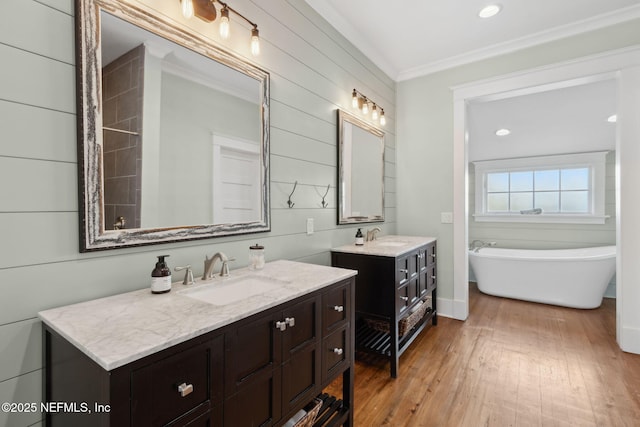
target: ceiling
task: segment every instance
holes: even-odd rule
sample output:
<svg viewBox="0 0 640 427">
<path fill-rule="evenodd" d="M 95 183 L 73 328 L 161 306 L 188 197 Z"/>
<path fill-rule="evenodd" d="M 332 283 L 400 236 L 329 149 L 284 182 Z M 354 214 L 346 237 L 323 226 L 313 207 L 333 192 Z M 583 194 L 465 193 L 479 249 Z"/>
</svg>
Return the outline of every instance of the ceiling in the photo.
<svg viewBox="0 0 640 427">
<path fill-rule="evenodd" d="M 470 102 L 467 107 L 468 155 L 470 161 L 598 151 L 615 150 L 616 125 L 607 121 L 608 117 L 616 113 L 616 80 L 608 79 L 547 91 L 512 97 L 503 97 L 494 100 Z M 512 132 L 506 136 L 496 136 L 496 130 L 505 128 Z"/>
<path fill-rule="evenodd" d="M 394 80 L 401 81 L 471 62 L 622 22 L 640 17 L 640 0 L 538 0 L 534 1 L 496 0 L 502 7 L 501 13 L 491 18 L 483 19 L 477 15 L 482 7 L 495 2 L 487 0 L 405 0 L 394 2 L 378 0 L 305 0 L 311 6 L 379 67 Z"/>
</svg>

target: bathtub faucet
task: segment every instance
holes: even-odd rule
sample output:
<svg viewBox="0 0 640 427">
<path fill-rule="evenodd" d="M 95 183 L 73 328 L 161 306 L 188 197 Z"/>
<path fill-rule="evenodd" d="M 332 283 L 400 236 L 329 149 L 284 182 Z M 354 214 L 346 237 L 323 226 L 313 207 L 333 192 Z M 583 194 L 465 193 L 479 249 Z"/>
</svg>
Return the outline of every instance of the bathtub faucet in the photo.
<svg viewBox="0 0 640 427">
<path fill-rule="evenodd" d="M 472 250 L 477 253 L 481 248 L 488 247 L 496 246 L 497 242 L 485 242 L 481 240 L 473 240 L 469 246 L 469 250 Z"/>
</svg>

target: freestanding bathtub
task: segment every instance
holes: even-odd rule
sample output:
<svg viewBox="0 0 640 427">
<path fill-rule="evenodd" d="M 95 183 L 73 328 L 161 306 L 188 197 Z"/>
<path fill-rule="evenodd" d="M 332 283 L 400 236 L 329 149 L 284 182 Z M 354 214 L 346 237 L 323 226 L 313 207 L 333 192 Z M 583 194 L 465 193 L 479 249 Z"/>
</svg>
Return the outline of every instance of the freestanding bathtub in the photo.
<svg viewBox="0 0 640 427">
<path fill-rule="evenodd" d="M 616 270 L 616 246 L 603 246 L 577 249 L 539 250 L 509 249 L 489 247 L 469 251 L 469 260 L 477 281 L 478 288 L 481 292 L 492 295 L 529 301 L 585 309 L 596 308 L 600 306 L 607 287 Z"/>
</svg>

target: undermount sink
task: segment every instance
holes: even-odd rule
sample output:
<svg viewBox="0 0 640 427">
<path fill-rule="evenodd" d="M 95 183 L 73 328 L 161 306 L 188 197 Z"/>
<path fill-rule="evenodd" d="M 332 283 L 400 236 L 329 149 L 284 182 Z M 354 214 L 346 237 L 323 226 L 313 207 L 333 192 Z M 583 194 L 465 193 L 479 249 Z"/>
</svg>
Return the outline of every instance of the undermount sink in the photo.
<svg viewBox="0 0 640 427">
<path fill-rule="evenodd" d="M 217 306 L 222 306 L 234 303 L 252 296 L 263 294 L 285 286 L 292 283 L 272 277 L 256 275 L 249 275 L 236 278 L 227 279 L 219 283 L 214 282 L 189 289 L 179 291 L 179 293 L 190 298 L 196 299 Z"/>
<path fill-rule="evenodd" d="M 407 242 L 397 241 L 378 241 L 376 244 L 376 246 L 387 247 L 398 247 L 403 246 L 407 244 Z"/>
</svg>

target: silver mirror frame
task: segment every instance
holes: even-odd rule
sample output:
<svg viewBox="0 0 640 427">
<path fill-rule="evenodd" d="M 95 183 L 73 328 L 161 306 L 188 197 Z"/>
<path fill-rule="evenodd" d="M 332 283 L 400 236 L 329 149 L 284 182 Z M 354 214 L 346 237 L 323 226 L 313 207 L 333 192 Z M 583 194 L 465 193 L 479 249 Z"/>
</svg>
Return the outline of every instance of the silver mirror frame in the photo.
<svg viewBox="0 0 640 427">
<path fill-rule="evenodd" d="M 338 142 L 338 151 L 337 155 L 338 159 L 338 194 L 337 224 L 352 224 L 381 222 L 385 222 L 384 173 L 385 169 L 384 152 L 384 132 L 367 122 L 345 111 L 337 109 L 337 118 L 338 124 L 337 128 Z M 347 122 L 353 124 L 379 138 L 382 145 L 382 155 L 380 161 L 382 190 L 380 195 L 382 210 L 381 215 L 348 216 L 343 215 L 344 186 L 346 174 L 350 173 L 347 169 L 345 163 L 344 148 L 345 144 L 344 137 L 344 123 Z M 376 164 L 371 167 L 378 167 Z"/>
<path fill-rule="evenodd" d="M 212 42 L 166 18 L 155 15 L 152 11 L 131 5 L 119 0 L 75 0 L 76 29 L 77 108 L 79 212 L 80 222 L 80 252 L 173 242 L 241 234 L 270 231 L 269 146 L 269 111 L 270 89 L 269 73 L 235 54 L 216 46 Z M 262 203 L 261 221 L 247 223 L 211 224 L 157 228 L 104 231 L 103 194 L 102 118 L 100 24 L 100 9 L 219 62 L 258 80 L 261 84 L 262 151 L 261 155 Z"/>
</svg>

